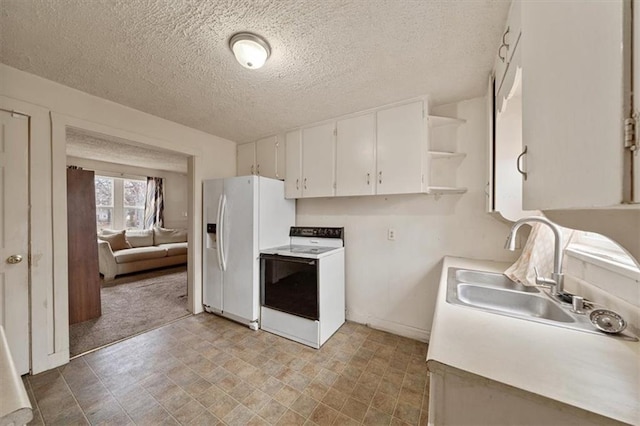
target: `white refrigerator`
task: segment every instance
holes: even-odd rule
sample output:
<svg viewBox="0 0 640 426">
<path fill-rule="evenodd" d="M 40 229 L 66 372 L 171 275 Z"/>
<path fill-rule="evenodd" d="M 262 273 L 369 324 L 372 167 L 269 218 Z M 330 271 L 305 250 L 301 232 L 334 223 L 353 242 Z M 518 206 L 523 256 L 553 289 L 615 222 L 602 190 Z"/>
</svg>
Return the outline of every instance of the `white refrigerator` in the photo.
<svg viewBox="0 0 640 426">
<path fill-rule="evenodd" d="M 243 176 L 221 179 L 205 180 L 203 184 L 203 245 L 203 303 L 205 311 L 223 316 L 246 325 L 255 330 L 259 329 L 260 313 L 260 271 L 259 254 L 261 249 L 289 244 L 289 228 L 295 225 L 295 200 L 285 200 L 284 195 L 284 181 L 257 176 Z"/>
</svg>

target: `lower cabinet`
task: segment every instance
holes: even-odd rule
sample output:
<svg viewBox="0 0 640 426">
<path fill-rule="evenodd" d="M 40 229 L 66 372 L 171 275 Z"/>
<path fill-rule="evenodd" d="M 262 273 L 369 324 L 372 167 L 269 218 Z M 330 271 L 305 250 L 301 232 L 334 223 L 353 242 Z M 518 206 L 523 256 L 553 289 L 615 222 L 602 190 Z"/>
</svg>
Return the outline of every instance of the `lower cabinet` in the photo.
<svg viewBox="0 0 640 426">
<path fill-rule="evenodd" d="M 429 360 L 427 364 L 430 371 L 428 425 L 532 425 L 598 425 L 619 424 L 613 420 L 510 386 Z"/>
</svg>

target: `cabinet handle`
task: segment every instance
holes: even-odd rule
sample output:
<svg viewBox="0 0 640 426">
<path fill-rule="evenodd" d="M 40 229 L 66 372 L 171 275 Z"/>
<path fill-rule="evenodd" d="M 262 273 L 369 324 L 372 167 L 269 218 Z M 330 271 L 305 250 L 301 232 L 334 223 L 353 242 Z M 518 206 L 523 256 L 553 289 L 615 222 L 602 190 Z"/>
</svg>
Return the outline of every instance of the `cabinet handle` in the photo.
<svg viewBox="0 0 640 426">
<path fill-rule="evenodd" d="M 256 168 L 256 174 L 259 175 L 260 175 L 259 167 L 259 163 Z"/>
<path fill-rule="evenodd" d="M 506 52 L 504 56 L 501 53 L 503 48 L 507 48 L 508 50 L 508 45 L 502 44 L 499 49 L 498 54 L 499 57 L 502 62 L 505 62 L 506 58 Z"/>
<path fill-rule="evenodd" d="M 254 165 L 251 165 L 250 174 L 253 175 L 254 173 Z"/>
<path fill-rule="evenodd" d="M 517 169 L 520 174 L 523 175 L 525 182 L 527 179 L 527 172 L 524 171 L 521 167 L 521 160 L 523 157 L 527 152 L 527 146 L 525 145 L 523 152 L 517 157 L 516 164 Z"/>
<path fill-rule="evenodd" d="M 509 43 L 507 43 L 506 38 L 510 31 L 510 27 L 507 27 L 507 28 L 502 37 L 502 44 L 507 47 L 507 50 L 509 47 Z"/>
<path fill-rule="evenodd" d="M 307 188 L 307 178 L 304 178 L 303 188 L 306 190 Z"/>
<path fill-rule="evenodd" d="M 367 173 L 367 185 L 370 185 L 370 173 Z"/>
<path fill-rule="evenodd" d="M 296 181 L 296 190 L 297 190 L 301 189 L 299 187 L 299 178 L 297 178 Z"/>
<path fill-rule="evenodd" d="M 380 171 L 379 174 L 379 184 L 382 184 L 382 171 Z"/>
<path fill-rule="evenodd" d="M 502 62 L 505 62 L 508 50 L 509 50 L 509 43 L 507 43 L 506 38 L 510 31 L 511 30 L 508 26 L 506 30 L 503 34 L 502 39 L 502 44 L 499 49 L 498 54 L 498 55 Z M 502 54 L 502 49 L 506 47 L 506 51 L 504 57 Z"/>
</svg>

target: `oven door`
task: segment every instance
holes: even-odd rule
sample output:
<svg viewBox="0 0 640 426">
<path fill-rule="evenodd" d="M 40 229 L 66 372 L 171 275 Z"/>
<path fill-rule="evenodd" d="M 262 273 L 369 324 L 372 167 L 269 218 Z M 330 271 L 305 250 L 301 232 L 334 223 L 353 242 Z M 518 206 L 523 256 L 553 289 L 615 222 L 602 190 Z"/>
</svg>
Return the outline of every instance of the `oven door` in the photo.
<svg viewBox="0 0 640 426">
<path fill-rule="evenodd" d="M 263 306 L 312 320 L 319 320 L 318 293 L 318 259 L 313 259 L 267 254 L 260 254 L 261 286 L 261 302 Z"/>
</svg>

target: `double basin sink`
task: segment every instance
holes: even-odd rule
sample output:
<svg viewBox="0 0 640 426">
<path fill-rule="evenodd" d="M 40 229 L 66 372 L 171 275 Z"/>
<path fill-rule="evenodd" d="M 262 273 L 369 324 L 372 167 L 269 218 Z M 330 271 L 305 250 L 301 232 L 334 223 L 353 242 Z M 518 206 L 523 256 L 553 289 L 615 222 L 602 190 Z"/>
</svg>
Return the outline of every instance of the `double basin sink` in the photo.
<svg viewBox="0 0 640 426">
<path fill-rule="evenodd" d="M 466 306 L 497 314 L 596 334 L 605 335 L 594 327 L 589 318 L 588 313 L 573 313 L 571 304 L 561 302 L 540 291 L 537 287 L 523 285 L 513 281 L 506 276 L 501 274 L 456 268 L 448 268 L 446 301 L 452 304 Z M 624 339 L 630 336 L 619 335 Z"/>
</svg>

